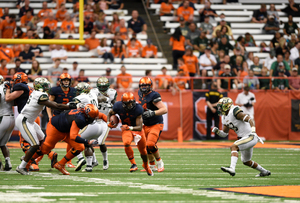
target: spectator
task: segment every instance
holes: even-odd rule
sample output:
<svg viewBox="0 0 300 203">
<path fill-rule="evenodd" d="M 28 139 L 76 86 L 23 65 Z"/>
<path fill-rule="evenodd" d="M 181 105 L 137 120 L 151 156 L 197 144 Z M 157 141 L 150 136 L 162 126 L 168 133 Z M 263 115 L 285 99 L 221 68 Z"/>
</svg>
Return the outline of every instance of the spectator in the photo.
<svg viewBox="0 0 300 203">
<path fill-rule="evenodd" d="M 289 5 L 285 8 L 281 10 L 279 8 L 278 11 L 281 11 L 287 14 L 288 15 L 293 15 L 291 16 L 296 17 L 300 16 L 300 11 L 299 13 L 300 8 L 298 3 L 297 5 L 294 1 L 295 0 L 289 0 Z"/>
<path fill-rule="evenodd" d="M 101 0 L 94 6 L 98 6 L 100 10 L 102 10 L 103 11 L 108 9 L 108 4 L 106 0 Z"/>
<path fill-rule="evenodd" d="M 67 58 L 67 54 L 66 50 L 62 49 L 62 46 L 60 45 L 56 45 L 54 50 L 51 51 L 51 58 L 54 63 L 57 60 L 55 59 L 60 59 L 61 62 L 66 62 L 66 61 L 68 57 Z"/>
<path fill-rule="evenodd" d="M 25 70 L 21 68 L 21 60 L 17 58 L 15 61 L 15 68 L 16 72 L 24 72 L 25 74 Z"/>
<path fill-rule="evenodd" d="M 110 28 L 109 23 L 105 18 L 106 16 L 104 12 L 100 12 L 98 19 L 98 20 L 94 22 L 94 29 L 95 29 L 97 33 L 109 33 L 111 29 Z M 123 27 L 122 28 L 124 27 L 126 30 L 125 32 L 127 33 L 127 29 L 125 25 L 125 22 L 126 21 L 122 19 L 121 22 L 122 20 L 124 21 L 123 23 Z M 122 35 L 124 31 L 123 28 L 122 30 L 122 34 L 119 30 L 118 33 L 119 31 Z"/>
<path fill-rule="evenodd" d="M 62 73 L 63 72 L 63 68 L 60 66 L 61 60 L 58 58 L 57 58 L 54 63 L 54 65 L 49 68 L 48 71 L 48 79 L 51 84 L 53 84 L 50 86 L 54 87 L 56 86 L 56 82 L 59 77 Z"/>
<path fill-rule="evenodd" d="M 233 34 L 231 29 L 230 26 L 227 25 L 225 19 L 221 19 L 220 23 L 221 24 L 217 26 L 214 30 L 212 34 L 213 37 L 216 37 L 216 31 L 219 30 L 221 31 L 221 36 L 222 34 L 222 32 L 225 26 L 227 29 L 226 31 L 228 32 L 225 32 L 227 36 L 231 36 L 231 39 L 234 40 Z M 224 35 L 224 32 L 223 33 Z"/>
<path fill-rule="evenodd" d="M 193 22 L 194 14 L 194 10 L 193 8 L 189 6 L 189 2 L 188 0 L 184 0 L 183 6 L 178 8 L 177 11 L 177 16 L 180 17 L 178 18 L 183 17 L 185 21 L 190 23 Z"/>
<path fill-rule="evenodd" d="M 215 42 L 211 42 L 210 44 L 211 48 L 211 54 L 214 55 L 218 63 L 220 61 L 218 47 L 219 46 L 217 42 L 213 43 Z"/>
<path fill-rule="evenodd" d="M 79 45 L 64 45 L 64 49 L 68 52 L 75 52 L 79 51 Z M 72 35 L 69 35 L 68 38 L 69 39 L 71 40 L 74 39 Z"/>
<path fill-rule="evenodd" d="M 56 9 L 60 9 L 60 8 L 62 5 L 63 4 L 67 3 L 66 2 L 66 0 L 54 0 L 52 1 L 56 1 Z"/>
<path fill-rule="evenodd" d="M 187 77 L 188 75 L 189 77 L 189 72 L 187 67 L 185 63 L 184 64 L 184 59 L 182 58 L 178 58 L 177 63 L 178 61 L 178 69 L 176 70 L 182 69 Z"/>
<path fill-rule="evenodd" d="M 7 65 L 7 61 L 5 59 L 1 59 L 0 61 L 1 65 L 0 70 L 0 75 L 5 76 L 8 74 L 8 70 L 6 66 Z"/>
<path fill-rule="evenodd" d="M 266 77 L 269 77 L 268 74 L 267 76 L 268 70 L 265 68 L 263 68 L 261 72 L 262 76 L 261 74 L 261 77 L 259 78 L 260 89 L 266 90 L 270 89 L 270 79 L 267 78 Z M 264 76 L 265 78 L 260 78 Z"/>
<path fill-rule="evenodd" d="M 122 44 L 124 51 L 126 47 L 124 41 L 121 36 L 119 32 L 115 32 L 115 34 L 112 40 L 111 41 L 110 47 L 111 47 L 115 46 L 116 42 L 118 41 L 116 40 L 120 40 L 121 42 L 121 46 Z M 127 46 L 129 46 L 130 42 L 130 40 L 128 40 Z M 131 36 L 135 38 L 134 36 L 137 36 L 135 34 Z M 138 44 L 141 42 L 137 42 Z"/>
<path fill-rule="evenodd" d="M 279 45 L 279 41 L 282 36 L 281 33 L 277 32 L 274 34 L 274 36 L 271 41 L 270 46 L 272 48 L 276 47 L 275 46 L 275 43 L 278 43 Z"/>
<path fill-rule="evenodd" d="M 53 13 L 49 13 L 48 19 L 47 17 L 44 21 L 43 28 L 47 27 L 45 26 L 49 27 L 50 31 L 55 33 L 57 30 L 57 20 L 54 19 L 54 15 Z"/>
<path fill-rule="evenodd" d="M 88 21 L 94 22 L 94 11 L 91 5 L 88 4 L 84 7 L 86 8 L 84 12 L 84 18 L 86 18 L 90 20 Z"/>
<path fill-rule="evenodd" d="M 226 55 L 230 54 L 229 53 L 229 50 L 233 50 L 234 48 L 228 41 L 226 37 L 225 36 L 221 38 L 221 42 L 219 44 L 219 50 L 224 50 L 225 54 Z"/>
<path fill-rule="evenodd" d="M 123 66 L 121 66 L 121 73 L 117 75 L 117 89 L 118 87 L 120 91 L 131 91 L 132 89 L 132 75 L 128 73 L 126 73 L 126 68 L 123 64 Z"/>
<path fill-rule="evenodd" d="M 267 23 L 267 15 L 266 6 L 265 4 L 261 4 L 261 8 L 258 10 L 253 11 L 252 23 Z"/>
<path fill-rule="evenodd" d="M 278 59 L 275 57 L 275 51 L 273 50 L 271 51 L 270 52 L 268 57 L 267 55 L 267 58 L 263 60 L 263 67 L 267 68 L 267 70 L 270 70 L 271 69 L 271 65 Z"/>
<path fill-rule="evenodd" d="M 117 26 L 118 27 L 120 24 L 120 20 L 118 14 L 119 13 L 114 12 L 112 16 L 113 18 L 112 22 L 111 23 L 111 33 L 115 34 L 115 30 Z"/>
<path fill-rule="evenodd" d="M 132 17 L 128 22 L 128 30 L 131 34 L 134 33 L 138 33 L 142 32 L 142 34 L 146 34 L 147 29 L 147 25 L 144 21 L 139 15 L 138 11 L 137 10 L 133 10 L 132 13 Z"/>
<path fill-rule="evenodd" d="M 279 69 L 284 69 L 285 71 L 285 75 L 290 76 L 291 69 L 290 68 L 286 62 L 284 61 L 283 60 L 283 56 L 281 55 L 277 55 L 277 61 L 273 62 L 271 66 L 270 73 L 270 77 L 273 76 L 278 76 L 278 73 Z"/>
<path fill-rule="evenodd" d="M 117 10 L 121 10 L 125 7 L 124 6 L 123 0 L 111 0 L 106 2 L 109 4 L 109 9 Z"/>
<path fill-rule="evenodd" d="M 200 9 L 199 12 L 200 18 L 200 22 L 204 22 L 204 18 L 205 16 L 209 16 L 210 18 L 210 23 L 214 23 L 215 21 L 215 19 L 213 18 L 217 17 L 218 17 L 218 16 L 215 10 L 211 9 L 211 4 L 208 0 L 207 2 L 206 0 L 204 8 Z"/>
<path fill-rule="evenodd" d="M 93 22 L 91 22 L 90 18 L 86 16 L 84 19 L 84 34 L 88 34 L 92 35 L 92 32 L 94 27 Z"/>
<path fill-rule="evenodd" d="M 273 4 L 270 4 L 270 7 L 268 11 L 267 10 L 267 14 L 268 16 L 273 15 L 276 22 L 279 22 L 279 15 L 277 11 L 276 12 L 275 4 L 271 3 Z"/>
<path fill-rule="evenodd" d="M 17 27 L 16 30 L 16 35 L 14 35 L 14 38 L 17 39 L 24 39 L 22 38 L 26 37 L 26 33 L 24 33 L 20 27 Z"/>
<path fill-rule="evenodd" d="M 151 39 L 147 39 L 147 45 L 143 48 L 142 53 L 142 57 L 147 58 L 157 58 L 157 47 L 152 44 L 152 40 Z"/>
<path fill-rule="evenodd" d="M 27 27 L 28 23 L 32 20 L 33 16 L 32 17 L 31 11 L 28 10 L 26 13 L 26 15 L 23 15 L 20 20 L 21 22 L 21 27 L 23 28 Z"/>
<path fill-rule="evenodd" d="M 59 9 L 58 11 L 57 9 L 56 18 L 59 23 L 60 22 L 64 21 L 66 17 L 67 11 L 64 3 L 62 3 Z"/>
<path fill-rule="evenodd" d="M 276 32 L 280 30 L 279 23 L 276 21 L 275 20 L 273 15 L 270 15 L 268 18 L 268 20 L 263 28 L 263 30 L 264 30 L 266 34 L 275 34 Z"/>
<path fill-rule="evenodd" d="M 104 64 L 108 63 L 107 62 L 107 59 L 110 59 L 110 62 L 113 63 L 114 63 L 114 57 L 112 53 L 111 52 L 111 47 L 107 45 L 107 40 L 106 38 L 102 38 L 100 44 L 97 48 L 97 52 L 99 56 L 97 57 L 105 59 L 104 60 Z"/>
<path fill-rule="evenodd" d="M 204 22 L 201 23 L 200 27 L 200 31 L 204 32 L 209 35 L 211 35 L 213 32 L 215 28 L 210 22 L 209 24 L 209 16 L 205 16 L 204 18 Z"/>
<path fill-rule="evenodd" d="M 90 52 L 94 55 L 92 56 L 98 56 L 97 48 L 100 44 L 99 39 L 96 38 L 96 32 L 97 31 L 93 30 L 92 31 L 89 39 L 88 37 L 85 41 L 85 45 L 84 45 L 89 51 Z"/>
<path fill-rule="evenodd" d="M 162 67 L 161 72 L 162 70 L 162 74 L 156 76 L 154 82 L 155 80 L 155 83 L 158 89 L 171 89 L 169 88 L 173 86 L 173 80 L 171 76 L 169 75 L 167 75 L 167 69 L 166 67 Z"/>
<path fill-rule="evenodd" d="M 241 71 L 238 71 L 238 75 L 237 75 L 239 83 L 241 83 L 246 76 L 248 76 L 249 68 L 248 69 L 248 64 L 245 60 L 242 65 L 242 67 Z"/>
<path fill-rule="evenodd" d="M 47 1 L 44 1 L 42 4 L 42 8 L 39 12 L 38 15 L 37 15 L 40 21 L 44 21 L 47 17 L 48 19 L 49 14 L 54 12 L 51 10 L 53 9 L 49 9 L 47 6 Z"/>
<path fill-rule="evenodd" d="M 246 32 L 248 33 L 245 33 L 245 46 L 248 47 L 256 47 L 257 46 L 255 41 L 253 37 L 250 33 Z"/>
<path fill-rule="evenodd" d="M 223 79 L 217 79 L 217 83 L 218 89 L 219 92 L 223 92 L 227 90 L 228 90 L 229 86 L 229 82 L 230 82 L 230 86 L 232 90 L 233 88 L 233 86 L 237 87 L 238 85 L 237 80 L 233 78 L 229 80 L 230 79 L 225 79 L 221 78 Z M 229 66 L 228 64 L 224 66 L 224 73 L 221 74 L 220 77 L 234 77 L 236 76 L 232 71 L 231 73 L 231 69 L 230 64 Z"/>
<path fill-rule="evenodd" d="M 184 61 L 184 62 L 187 67 L 189 74 L 189 76 L 193 77 L 197 74 L 198 75 L 200 75 L 198 60 L 198 58 L 197 57 L 193 55 L 193 49 L 191 48 L 187 48 L 186 51 L 185 55 L 182 56 L 184 57 L 182 57 Z"/>
<path fill-rule="evenodd" d="M 189 25 L 189 30 L 187 36 L 185 37 L 188 45 L 191 46 L 192 46 L 193 41 L 198 38 L 199 38 L 201 33 L 199 29 L 197 29 L 196 24 L 192 22 Z"/>
<path fill-rule="evenodd" d="M 32 44 L 30 47 L 30 51 L 34 53 L 35 57 L 43 57 L 43 50 L 36 44 Z"/>
<path fill-rule="evenodd" d="M 9 9 L 10 8 L 6 7 L 4 9 L 3 16 L 2 14 L 0 21 L 1 19 L 0 23 L 2 20 L 7 20 L 8 19 L 10 14 L 9 13 Z"/>
<path fill-rule="evenodd" d="M 230 57 L 228 55 L 224 55 L 224 52 L 222 49 L 220 52 L 221 53 L 220 56 L 223 55 L 225 56 L 224 57 L 220 57 L 220 61 L 213 67 L 213 71 L 217 76 L 222 74 L 224 71 L 224 67 L 227 63 L 228 65 L 230 61 Z"/>
<path fill-rule="evenodd" d="M 26 12 L 29 11 L 31 12 L 32 16 L 34 16 L 34 12 L 33 8 L 32 8 L 28 5 L 30 4 L 30 0 L 25 0 L 25 3 L 23 7 L 22 6 L 19 12 L 19 18 L 20 18 L 24 15 L 26 15 Z"/>
<path fill-rule="evenodd" d="M 289 79 L 289 86 L 291 90 L 300 90 L 300 78 L 298 74 L 298 70 L 295 66 L 293 69 L 292 67 L 292 72 L 291 77 L 295 77 L 293 79 Z"/>
<path fill-rule="evenodd" d="M 250 66 L 254 64 L 253 63 L 254 56 L 253 52 L 248 52 L 247 58 L 246 61 L 248 65 L 248 67 L 252 67 Z"/>
<path fill-rule="evenodd" d="M 161 3 L 160 10 L 160 16 L 171 16 L 175 14 L 171 12 L 176 10 L 175 9 L 172 3 L 172 0 L 166 0 L 166 1 Z"/>
<path fill-rule="evenodd" d="M 286 44 L 286 39 L 283 37 L 282 36 L 279 40 L 279 43 L 277 44 L 275 44 L 275 52 L 277 56 L 279 54 L 284 55 L 285 52 L 289 50 L 288 49 L 286 45 L 287 43 Z"/>
<path fill-rule="evenodd" d="M 123 44 L 122 46 L 121 40 L 117 40 L 114 47 L 112 48 L 111 52 L 114 56 L 114 58 L 119 58 L 121 59 L 121 63 L 123 63 L 124 58 L 126 58 L 126 49 L 124 49 Z"/>
<path fill-rule="evenodd" d="M 214 56 L 212 55 L 211 54 L 211 49 L 208 45 L 205 50 L 205 54 L 201 55 L 199 59 L 201 74 L 202 77 L 207 77 L 208 75 L 208 71 L 212 71 L 213 76 L 214 76 L 215 73 L 212 70 L 213 68 L 217 63 L 217 62 Z M 206 79 L 202 79 L 202 89 L 206 89 Z"/>
<path fill-rule="evenodd" d="M 287 91 L 289 86 L 289 84 L 288 79 L 284 79 L 284 75 L 285 71 L 284 69 L 279 69 L 278 73 L 278 77 L 280 77 L 280 79 L 276 78 L 274 79 L 273 84 L 275 90 L 280 91 L 280 90 Z"/>
<path fill-rule="evenodd" d="M 251 119 L 254 119 L 254 106 L 256 102 L 255 95 L 251 92 L 250 91 L 251 88 L 250 87 L 246 85 L 244 88 L 244 91 L 238 94 L 238 95 L 235 102 L 236 105 L 240 106 L 241 110 L 247 115 L 249 115 Z"/>
<path fill-rule="evenodd" d="M 180 91 L 185 90 L 187 88 L 188 84 L 188 80 L 187 76 L 184 71 L 183 69 L 178 69 L 178 72 L 175 79 L 174 80 L 174 84 L 173 82 L 174 89 L 176 89 Z"/>
<path fill-rule="evenodd" d="M 199 56 L 200 56 L 204 53 L 205 49 L 209 44 L 209 40 L 207 39 L 206 34 L 205 32 L 201 32 L 200 36 L 193 41 L 193 46 L 194 50 L 199 51 Z"/>
<path fill-rule="evenodd" d="M 33 32 L 33 30 L 27 30 L 26 36 L 22 39 L 34 39 L 35 38 Z"/>
<path fill-rule="evenodd" d="M 231 29 L 231 23 L 226 21 L 226 17 L 224 13 L 221 13 L 219 17 L 220 19 L 220 20 L 217 24 L 217 25 L 221 25 L 220 24 L 221 21 L 225 21 L 226 22 L 226 26 L 227 24 Z"/>
<path fill-rule="evenodd" d="M 37 25 L 39 21 L 37 16 L 35 16 L 30 20 L 32 21 L 28 22 L 27 26 L 27 30 L 37 31 L 38 27 Z"/>
<path fill-rule="evenodd" d="M 116 32 L 119 33 L 120 33 L 120 35 L 123 40 L 127 40 L 128 38 L 128 31 L 126 27 L 126 21 L 123 19 L 120 20 L 120 24 L 117 28 L 116 26 Z"/>
<path fill-rule="evenodd" d="M 300 30 L 298 26 L 293 20 L 293 16 L 291 15 L 290 15 L 288 17 L 288 22 L 283 24 L 285 25 L 284 26 L 283 31 L 285 35 L 289 36 L 293 33 L 296 33 L 296 29 L 297 30 L 299 34 Z"/>
<path fill-rule="evenodd" d="M 69 13 L 67 13 L 65 14 L 65 18 L 62 22 L 61 29 L 62 33 L 70 34 L 71 33 L 75 33 L 75 27 L 74 22 L 73 22 Z"/>
<path fill-rule="evenodd" d="M 14 57 L 15 57 L 14 53 L 12 49 L 7 47 L 7 44 L 2 44 L 2 47 L 0 49 L 0 59 L 4 59 L 8 62 L 6 63 L 14 63 Z"/>
<path fill-rule="evenodd" d="M 136 40 L 135 38 L 131 38 L 130 41 L 130 46 L 127 47 L 127 55 L 130 59 L 130 57 L 137 58 L 141 57 L 141 50 L 137 43 L 136 44 Z"/>
<path fill-rule="evenodd" d="M 294 64 L 292 60 L 290 59 L 290 55 L 291 55 L 289 51 L 287 50 L 284 55 L 284 61 L 286 61 L 287 62 L 289 67 L 294 67 L 294 65 L 292 64 Z"/>
<path fill-rule="evenodd" d="M 189 0 L 189 7 L 191 7 L 195 10 L 197 10 L 194 5 L 194 4 L 198 2 L 198 0 Z M 183 7 L 184 5 L 185 0 L 181 0 L 183 1 L 179 4 L 179 7 Z M 161 2 L 162 0 L 159 1 Z"/>
<path fill-rule="evenodd" d="M 184 36 L 182 35 L 181 30 L 180 28 L 176 28 L 174 33 L 172 35 L 169 42 L 169 45 L 172 46 L 173 65 L 173 70 L 177 70 L 177 65 L 178 67 L 177 60 L 177 59 L 182 57 L 185 53 L 185 45 L 186 41 Z"/>
<path fill-rule="evenodd" d="M 234 74 L 238 76 L 239 76 L 239 74 L 237 74 L 243 70 L 243 60 L 242 56 L 238 55 L 240 56 L 236 56 L 235 59 L 235 63 L 230 65 L 232 65 L 232 72 L 236 73 Z"/>
<path fill-rule="evenodd" d="M 187 27 L 183 17 L 180 17 L 179 20 L 180 26 L 177 28 L 180 28 L 181 32 L 184 37 L 187 37 L 189 32 L 189 30 L 188 25 Z"/>
<path fill-rule="evenodd" d="M 249 70 L 249 75 L 245 76 L 243 80 L 244 86 L 247 86 L 251 89 L 259 89 L 259 83 L 258 76 L 257 78 L 254 74 L 254 71 L 253 70 Z"/>
<path fill-rule="evenodd" d="M 68 72 L 72 78 L 75 78 L 79 76 L 78 62 L 76 61 L 74 61 L 72 65 L 72 69 L 68 71 Z"/>
<path fill-rule="evenodd" d="M 14 14 L 10 14 L 8 19 L 4 20 L 1 22 L 0 31 L 0 38 L 13 38 L 14 34 L 14 29 L 16 28 L 16 24 L 15 20 L 16 16 Z"/>
<path fill-rule="evenodd" d="M 101 76 L 105 76 L 108 80 L 110 85 L 110 88 L 114 89 L 115 87 L 115 81 L 114 77 L 111 76 L 111 68 L 107 68 L 106 71 L 106 73 Z"/>
<path fill-rule="evenodd" d="M 294 47 L 292 48 L 290 52 L 291 54 L 290 53 L 290 58 L 293 62 L 297 59 L 299 58 L 300 44 L 300 42 L 296 42 Z"/>
<path fill-rule="evenodd" d="M 54 32 L 52 32 L 48 26 L 44 27 L 43 28 L 43 39 L 53 39 L 54 37 Z"/>
<path fill-rule="evenodd" d="M 87 76 L 85 76 L 85 70 L 84 69 L 80 69 L 79 74 L 77 78 L 75 78 L 74 86 L 75 86 L 79 83 L 81 82 L 85 82 L 90 84 L 90 82 Z"/>
<path fill-rule="evenodd" d="M 253 65 L 250 66 L 250 70 L 251 70 L 253 71 L 255 76 L 261 76 L 262 64 L 259 63 L 259 57 L 255 56 L 253 61 Z"/>
<path fill-rule="evenodd" d="M 42 69 L 40 68 L 40 64 L 37 60 L 33 60 L 35 61 L 32 61 L 32 66 L 31 68 L 27 73 L 30 82 L 32 82 L 38 77 L 42 76 Z"/>
<path fill-rule="evenodd" d="M 24 47 L 24 51 L 20 52 L 19 57 L 19 58 L 23 64 L 24 63 L 31 64 L 34 59 L 35 61 L 35 56 L 33 52 L 30 51 L 30 46 L 29 44 L 25 44 Z"/>
<path fill-rule="evenodd" d="M 243 57 L 242 58 L 241 64 L 242 63 L 243 63 L 244 60 L 245 62 L 244 54 L 240 48 L 241 47 L 236 47 L 235 49 L 234 47 L 233 53 L 234 51 L 234 55 L 230 57 L 230 62 L 231 66 L 237 65 L 236 64 L 236 58 L 239 56 Z"/>
<path fill-rule="evenodd" d="M 296 35 L 297 34 L 291 34 L 291 39 L 289 40 L 287 45 L 289 50 L 290 50 L 295 46 L 297 41 L 298 41 Z"/>
<path fill-rule="evenodd" d="M 13 68 L 9 68 L 11 69 L 8 69 L 8 73 L 6 78 L 5 79 L 6 81 L 10 81 L 13 82 L 12 79 L 14 75 L 16 72 L 17 71 Z"/>
</svg>

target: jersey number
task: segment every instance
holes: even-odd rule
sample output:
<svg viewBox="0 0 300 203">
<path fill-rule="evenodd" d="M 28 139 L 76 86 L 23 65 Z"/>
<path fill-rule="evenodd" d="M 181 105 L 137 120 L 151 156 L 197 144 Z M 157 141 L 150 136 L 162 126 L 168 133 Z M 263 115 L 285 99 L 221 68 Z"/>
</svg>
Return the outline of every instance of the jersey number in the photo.
<svg viewBox="0 0 300 203">
<path fill-rule="evenodd" d="M 131 126 L 131 122 L 130 118 L 126 118 L 125 120 L 124 118 L 124 123 L 127 123 L 127 125 Z"/>
<path fill-rule="evenodd" d="M 27 104 L 29 104 L 31 100 L 32 96 L 30 95 L 27 101 Z"/>
<path fill-rule="evenodd" d="M 69 103 L 69 99 L 67 98 L 63 98 L 63 104 L 65 104 Z"/>
<path fill-rule="evenodd" d="M 236 126 L 235 127 L 231 121 L 228 126 L 229 128 L 235 130 L 233 131 L 238 131 L 238 128 Z"/>
<path fill-rule="evenodd" d="M 144 103 L 142 107 L 143 107 L 143 109 L 147 110 L 147 103 Z"/>
<path fill-rule="evenodd" d="M 91 104 L 95 105 L 96 107 L 97 105 L 97 104 L 94 98 L 92 101 L 91 99 Z"/>
</svg>

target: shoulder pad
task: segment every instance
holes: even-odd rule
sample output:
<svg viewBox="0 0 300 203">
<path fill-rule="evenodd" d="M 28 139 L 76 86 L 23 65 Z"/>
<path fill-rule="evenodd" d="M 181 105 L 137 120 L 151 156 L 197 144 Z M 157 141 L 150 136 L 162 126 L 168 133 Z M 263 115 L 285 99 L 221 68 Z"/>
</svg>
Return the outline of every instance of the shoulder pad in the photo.
<svg viewBox="0 0 300 203">
<path fill-rule="evenodd" d="M 23 83 L 18 83 L 13 86 L 13 91 L 24 90 L 28 90 L 29 92 L 29 88 L 28 85 L 27 85 Z"/>
<path fill-rule="evenodd" d="M 49 100 L 49 98 L 47 94 L 43 94 L 39 97 L 38 102 L 41 101 L 45 101 Z"/>
<path fill-rule="evenodd" d="M 159 93 L 154 91 L 153 93 L 152 91 L 152 96 L 154 104 L 155 103 L 161 101 L 162 101 L 161 96 Z"/>
<path fill-rule="evenodd" d="M 233 115 L 234 113 L 235 118 L 237 118 L 237 115 L 242 112 L 244 111 L 239 107 L 235 107 L 233 110 Z"/>
</svg>

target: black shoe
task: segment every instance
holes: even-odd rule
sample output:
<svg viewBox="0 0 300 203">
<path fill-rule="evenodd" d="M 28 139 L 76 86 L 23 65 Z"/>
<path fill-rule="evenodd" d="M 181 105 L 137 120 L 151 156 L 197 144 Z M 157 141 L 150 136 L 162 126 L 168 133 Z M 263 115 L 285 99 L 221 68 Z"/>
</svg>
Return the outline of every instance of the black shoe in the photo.
<svg viewBox="0 0 300 203">
<path fill-rule="evenodd" d="M 75 171 L 79 171 L 82 167 L 83 166 L 86 164 L 86 160 L 83 158 L 82 158 L 77 161 L 77 165 L 75 169 Z"/>
<path fill-rule="evenodd" d="M 130 167 L 130 172 L 133 172 L 138 170 L 137 165 L 136 164 L 132 164 L 131 169 Z"/>
</svg>

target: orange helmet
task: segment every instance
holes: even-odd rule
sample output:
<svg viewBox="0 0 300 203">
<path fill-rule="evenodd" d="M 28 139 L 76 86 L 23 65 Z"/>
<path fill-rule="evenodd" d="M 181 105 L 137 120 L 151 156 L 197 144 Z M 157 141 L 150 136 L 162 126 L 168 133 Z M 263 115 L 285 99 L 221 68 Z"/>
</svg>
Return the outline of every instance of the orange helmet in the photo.
<svg viewBox="0 0 300 203">
<path fill-rule="evenodd" d="M 61 86 L 62 86 L 66 88 L 70 87 L 72 78 L 71 78 L 70 74 L 66 73 L 62 73 L 60 76 L 60 78 L 59 78 Z M 63 84 L 63 80 L 67 80 L 65 79 L 69 80 L 69 84 L 67 85 L 65 85 Z"/>
<path fill-rule="evenodd" d="M 99 114 L 99 110 L 98 109 L 95 105 L 91 104 L 87 104 L 84 108 L 84 112 L 85 114 L 88 118 L 88 119 L 91 123 L 97 118 Z"/>
<path fill-rule="evenodd" d="M 151 91 L 152 91 L 153 85 L 152 80 L 148 77 L 144 77 L 140 79 L 139 83 L 139 87 L 140 91 L 144 94 L 146 94 Z"/>
<path fill-rule="evenodd" d="M 27 85 L 28 81 L 28 77 L 27 74 L 26 74 L 23 72 L 18 72 L 14 74 L 13 78 L 14 84 L 21 83 L 26 83 Z"/>
<path fill-rule="evenodd" d="M 123 104 L 124 105 L 122 105 L 125 110 L 129 110 L 134 109 L 136 105 L 136 101 L 133 93 L 129 92 L 124 92 L 126 93 L 123 93 L 121 100 Z"/>
</svg>

